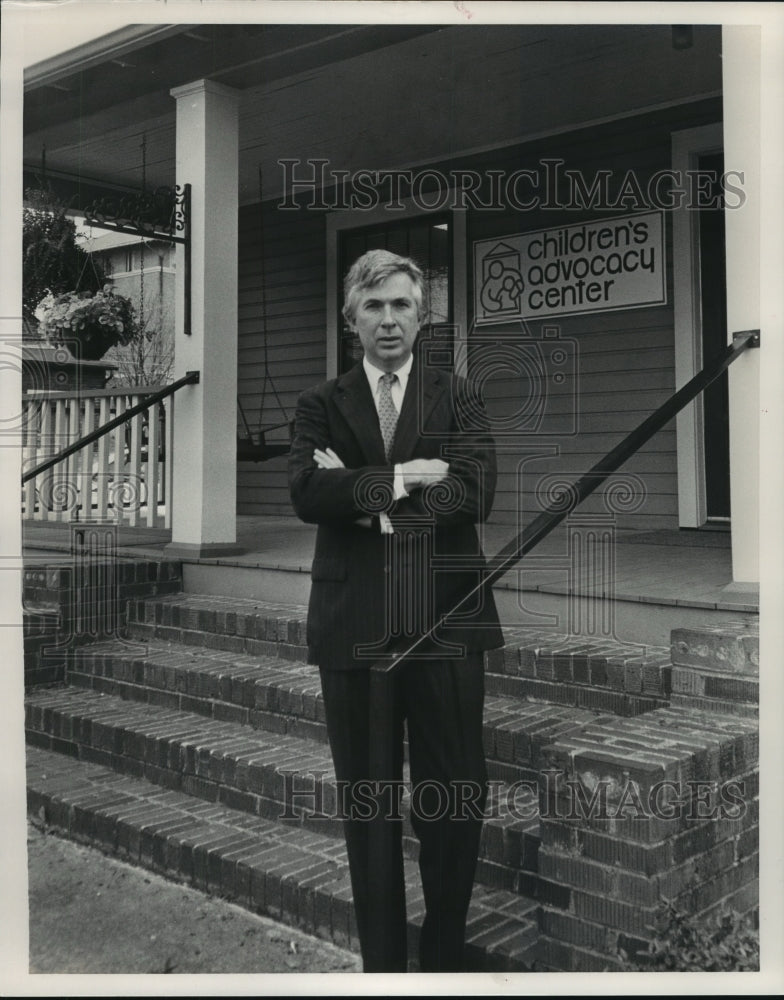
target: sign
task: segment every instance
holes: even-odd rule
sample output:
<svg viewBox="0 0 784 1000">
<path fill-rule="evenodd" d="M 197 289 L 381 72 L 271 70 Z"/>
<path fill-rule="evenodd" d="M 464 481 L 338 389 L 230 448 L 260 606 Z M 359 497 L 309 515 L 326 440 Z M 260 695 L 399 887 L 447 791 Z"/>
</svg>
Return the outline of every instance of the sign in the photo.
<svg viewBox="0 0 784 1000">
<path fill-rule="evenodd" d="M 666 304 L 666 293 L 663 213 L 649 212 L 598 221 L 542 230 L 474 243 L 475 322 L 482 324 L 599 312 Z"/>
</svg>

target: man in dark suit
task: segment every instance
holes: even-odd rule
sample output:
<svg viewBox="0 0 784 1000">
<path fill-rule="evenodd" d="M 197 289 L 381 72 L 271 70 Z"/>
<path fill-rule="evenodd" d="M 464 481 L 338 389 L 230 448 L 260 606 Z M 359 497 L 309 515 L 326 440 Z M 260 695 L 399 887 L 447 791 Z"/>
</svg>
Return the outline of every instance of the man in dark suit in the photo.
<svg viewBox="0 0 784 1000">
<path fill-rule="evenodd" d="M 418 951 L 421 971 L 463 971 L 466 916 L 475 872 L 487 781 L 482 738 L 484 688 L 483 651 L 503 644 L 492 593 L 479 590 L 450 618 L 449 611 L 478 586 L 485 563 L 475 525 L 488 517 L 496 487 L 495 451 L 480 396 L 465 379 L 426 365 L 414 350 L 425 311 L 423 275 L 414 261 L 378 249 L 359 257 L 346 276 L 344 315 L 362 344 L 365 358 L 348 373 L 305 392 L 299 400 L 289 468 L 292 503 L 301 519 L 318 524 L 308 619 L 309 659 L 319 665 L 330 742 L 337 780 L 347 786 L 345 832 L 364 971 L 406 971 L 406 917 L 400 823 L 394 820 L 393 842 L 384 861 L 392 886 L 388 899 L 368 898 L 368 824 L 355 788 L 368 779 L 372 722 L 369 718 L 370 667 L 392 651 L 403 652 L 419 638 L 415 655 L 396 666 L 384 713 L 393 726 L 396 744 L 390 781 L 402 780 L 404 719 L 407 725 L 411 782 L 411 821 L 420 843 L 419 864 L 426 907 Z M 368 938 L 370 907 L 386 907 L 388 933 L 380 946 Z"/>
</svg>

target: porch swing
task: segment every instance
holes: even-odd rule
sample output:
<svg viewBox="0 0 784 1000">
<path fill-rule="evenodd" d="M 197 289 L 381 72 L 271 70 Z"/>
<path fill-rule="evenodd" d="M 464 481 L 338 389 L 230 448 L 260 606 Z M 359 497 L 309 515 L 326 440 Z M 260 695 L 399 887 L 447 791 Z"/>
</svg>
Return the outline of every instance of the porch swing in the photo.
<svg viewBox="0 0 784 1000">
<path fill-rule="evenodd" d="M 290 453 L 294 427 L 294 420 L 290 419 L 279 395 L 269 367 L 268 350 L 268 336 L 266 302 L 266 284 L 264 238 L 264 220 L 260 217 L 261 289 L 261 306 L 264 367 L 259 414 L 259 419 L 255 437 L 248 422 L 241 398 L 237 396 L 237 404 L 244 428 L 245 435 L 237 434 L 237 460 L 241 462 L 261 462 Z M 271 387 L 279 410 L 286 419 L 281 422 L 264 426 L 263 422 L 266 395 L 268 383 Z M 266 435 L 282 428 L 288 428 L 288 440 L 269 441 Z M 262 174 L 259 166 L 259 196 L 261 217 L 263 206 Z"/>
<path fill-rule="evenodd" d="M 258 463 L 290 452 L 294 421 L 289 419 L 279 423 L 265 426 L 261 426 L 267 380 L 272 386 L 280 409 L 286 416 L 286 412 L 275 389 L 274 382 L 265 363 L 264 384 L 262 390 L 262 398 L 260 408 L 260 422 L 255 440 L 247 419 L 241 400 L 237 398 L 238 406 L 245 430 L 245 437 L 237 433 L 237 461 Z M 267 433 L 284 427 L 288 427 L 288 440 L 282 441 L 267 441 L 266 437 Z"/>
</svg>

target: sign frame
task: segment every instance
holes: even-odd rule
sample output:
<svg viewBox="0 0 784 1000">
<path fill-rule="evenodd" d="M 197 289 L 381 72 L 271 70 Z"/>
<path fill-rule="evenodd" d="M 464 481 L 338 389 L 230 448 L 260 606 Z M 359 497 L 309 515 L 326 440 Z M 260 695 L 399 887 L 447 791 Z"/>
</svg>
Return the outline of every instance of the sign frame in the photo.
<svg viewBox="0 0 784 1000">
<path fill-rule="evenodd" d="M 647 211 L 487 238 L 473 241 L 472 254 L 473 260 L 474 326 L 487 326 L 519 321 L 554 320 L 570 317 L 667 305 L 667 255 L 665 213 L 660 210 Z M 558 255 L 558 261 L 573 258 L 583 251 L 569 251 L 575 236 L 582 232 L 584 239 L 593 242 L 586 234 L 593 233 L 597 243 L 601 233 L 611 228 L 617 233 L 625 225 L 631 233 L 639 224 L 654 221 L 654 229 L 644 242 L 659 256 L 652 278 L 647 280 L 650 288 L 640 300 L 623 301 L 613 304 L 599 301 L 594 305 L 588 303 L 567 307 L 551 307 L 526 311 L 524 297 L 530 284 L 525 279 L 531 273 L 532 260 L 525 252 L 540 236 L 542 245 L 546 241 L 566 248 L 567 252 Z M 631 250 L 634 254 L 639 248 L 626 244 L 619 249 L 600 246 L 591 251 L 597 259 Z M 604 278 L 602 282 L 593 280 L 588 286 L 604 284 L 605 298 L 609 293 L 608 284 L 615 284 L 614 279 Z M 565 282 L 554 281 L 544 284 L 547 289 L 571 287 Z M 497 314 L 493 315 L 493 303 L 499 304 Z M 585 263 L 590 279 L 590 264 Z M 519 299 L 519 307 L 514 307 L 514 301 Z M 524 257 L 527 265 L 523 272 Z M 634 294 L 633 287 L 627 294 Z"/>
</svg>

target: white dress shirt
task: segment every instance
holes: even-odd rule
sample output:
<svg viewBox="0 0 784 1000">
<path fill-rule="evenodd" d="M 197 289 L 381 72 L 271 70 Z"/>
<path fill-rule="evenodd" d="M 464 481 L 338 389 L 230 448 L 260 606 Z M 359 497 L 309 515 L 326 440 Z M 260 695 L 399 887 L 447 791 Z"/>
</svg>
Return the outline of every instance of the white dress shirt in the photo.
<svg viewBox="0 0 784 1000">
<path fill-rule="evenodd" d="M 401 368 L 393 373 L 398 377 L 391 385 L 390 390 L 392 401 L 399 415 L 403 399 L 413 363 L 413 355 L 411 355 Z M 363 367 L 369 383 L 375 406 L 378 413 L 380 380 L 386 373 L 369 362 L 367 357 L 363 357 Z M 401 464 L 395 464 L 394 469 L 393 498 L 397 500 L 408 495 L 404 485 Z M 380 527 L 382 533 L 394 533 L 394 529 L 388 515 L 382 512 L 379 516 Z"/>
</svg>

